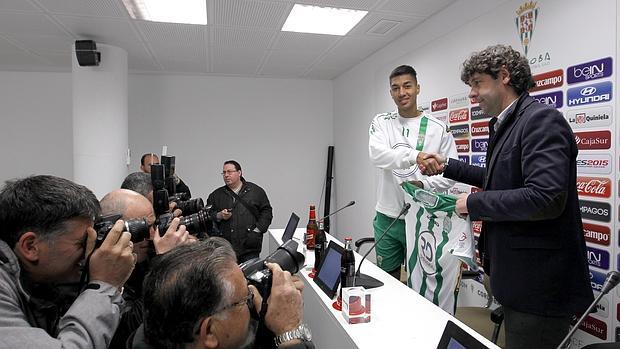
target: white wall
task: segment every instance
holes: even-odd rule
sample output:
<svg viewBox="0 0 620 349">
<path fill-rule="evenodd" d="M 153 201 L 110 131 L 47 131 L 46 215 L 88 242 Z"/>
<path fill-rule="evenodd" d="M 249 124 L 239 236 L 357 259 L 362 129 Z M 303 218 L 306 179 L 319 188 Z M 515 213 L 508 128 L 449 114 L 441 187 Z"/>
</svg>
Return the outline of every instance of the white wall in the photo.
<svg viewBox="0 0 620 349">
<path fill-rule="evenodd" d="M 428 50 L 438 62 L 455 56 L 455 49 L 464 50 L 480 46 L 475 44 L 476 36 L 471 34 L 466 40 L 467 44 L 457 43 L 446 50 L 430 51 L 429 46 L 459 31 L 469 22 L 501 5 L 506 1 L 486 0 L 467 0 L 457 2 L 368 58 L 344 74 L 334 80 L 334 141 L 337 155 L 335 161 L 336 195 L 339 204 L 345 203 L 349 200 L 356 200 L 356 205 L 347 212 L 340 215 L 335 229 L 336 235 L 342 238 L 345 234 L 352 235 L 354 240 L 363 237 L 372 236 L 372 222 L 376 200 L 376 173 L 368 159 L 368 126 L 375 114 L 396 109 L 389 95 L 389 72 L 395 67 L 401 64 L 409 64 L 417 66 L 411 55 Z M 435 85 L 442 86 L 446 81 L 434 79 L 432 72 L 418 70 L 422 96 L 418 100 L 424 99 L 425 91 Z M 441 66 L 441 68 L 453 70 L 454 79 L 458 81 L 458 67 Z"/>
<path fill-rule="evenodd" d="M 128 172 L 138 171 L 141 153 L 153 151 L 160 154 L 162 145 L 168 145 L 168 155 L 176 155 L 177 171 L 189 186 L 194 196 L 206 198 L 210 192 L 223 183 L 220 173 L 224 160 L 235 159 L 241 163 L 245 178 L 262 186 L 266 191 L 274 208 L 273 227 L 284 227 L 292 210 L 303 218 L 300 226 L 304 225 L 309 203 L 318 203 L 322 189 L 328 145 L 332 145 L 333 111 L 333 93 L 331 81 L 213 77 L 129 75 L 129 144 L 132 154 L 132 163 L 128 168 Z M 0 147 L 3 151 L 0 181 L 32 174 L 52 174 L 73 179 L 71 74 L 67 73 L 42 73 L 0 72 Z M 92 137 L 107 137 L 104 133 Z"/>
<path fill-rule="evenodd" d="M 72 103 L 71 75 L 60 73 L 34 73 L 0 72 L 0 152 L 0 181 L 35 174 L 51 174 L 72 179 L 73 174 Z"/>
<path fill-rule="evenodd" d="M 356 238 L 372 235 L 371 221 L 374 215 L 375 195 L 375 171 L 369 162 L 367 152 L 367 131 L 369 122 L 376 113 L 395 109 L 388 93 L 388 75 L 393 68 L 402 64 L 410 64 L 416 68 L 421 89 L 418 99 L 419 105 L 437 99 L 467 93 L 469 88 L 461 82 L 459 77 L 461 64 L 471 53 L 496 43 L 507 44 L 523 52 L 515 23 L 516 11 L 526 0 L 490 1 L 461 0 L 454 4 L 339 77 L 334 82 L 334 137 L 336 149 L 342 151 L 337 166 L 337 196 L 342 200 L 354 199 L 358 202 L 356 215 L 343 215 L 337 223 L 338 231 L 349 231 Z M 539 12 L 528 54 L 533 75 L 562 68 L 566 78 L 567 67 L 608 57 L 614 58 L 618 69 L 618 3 L 612 0 L 585 2 L 577 0 L 536 0 Z M 611 244 L 602 252 L 591 252 L 591 276 L 594 288 L 609 270 L 620 270 L 620 251 L 615 231 L 619 231 L 617 211 L 620 199 L 616 186 L 619 172 L 615 171 L 610 175 L 601 177 L 602 182 L 611 182 L 611 198 L 589 197 L 584 194 L 582 199 L 611 204 L 611 222 L 592 222 L 612 230 Z M 600 341 L 614 341 L 620 318 L 620 288 L 602 298 L 601 307 L 605 310 L 591 316 L 588 325 L 592 332 L 597 331 L 597 336 L 580 331 L 570 340 L 573 348 Z M 599 82 L 619 79 L 613 76 L 604 79 L 567 85 L 534 94 L 560 91 L 565 98 L 568 90 Z M 613 154 L 612 169 L 617 169 L 618 149 L 615 145 L 620 133 L 620 124 L 613 120 L 610 130 L 617 130 L 613 137 L 611 149 L 602 151 Z M 570 108 L 565 99 L 560 111 L 565 112 L 580 108 L 594 108 L 602 104 Z M 609 268 L 603 263 L 596 267 L 596 259 L 608 252 Z M 618 107 L 618 92 L 615 99 L 604 104 Z M 343 169 L 349 174 L 354 174 L 355 181 L 343 176 Z M 596 154 L 596 151 L 581 150 L 580 154 Z M 468 294 L 461 289 L 459 302 Z M 601 249 L 596 244 L 588 243 L 587 247 Z M 580 172 L 579 176 L 591 176 Z"/>
<path fill-rule="evenodd" d="M 212 190 L 223 185 L 221 173 L 223 161 L 233 159 L 240 162 L 246 180 L 257 183 L 265 189 L 274 208 L 274 220 L 271 227 L 284 227 L 293 210 L 302 218 L 300 226 L 305 224 L 309 204 L 318 202 L 321 193 L 328 146 L 332 141 L 333 110 L 331 81 L 210 77 L 131 75 L 129 83 L 129 119 L 130 147 L 132 151 L 132 170 L 138 170 L 141 154 L 152 151 L 160 154 L 162 145 L 168 145 L 168 155 L 175 155 L 177 173 L 190 187 L 193 196 L 205 199 Z"/>
</svg>

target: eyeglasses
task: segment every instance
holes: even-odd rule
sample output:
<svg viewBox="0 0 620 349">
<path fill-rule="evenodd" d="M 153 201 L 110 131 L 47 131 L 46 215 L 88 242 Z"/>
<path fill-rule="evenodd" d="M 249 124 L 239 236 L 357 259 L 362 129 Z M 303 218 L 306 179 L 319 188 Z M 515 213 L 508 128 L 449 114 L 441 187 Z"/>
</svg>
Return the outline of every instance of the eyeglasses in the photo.
<svg viewBox="0 0 620 349">
<path fill-rule="evenodd" d="M 225 170 L 227 171 L 223 171 L 221 174 L 221 175 L 232 174 L 236 172 L 238 172 L 238 170 Z"/>
<path fill-rule="evenodd" d="M 246 297 L 239 301 L 225 306 L 213 312 L 212 315 L 218 313 L 219 313 L 232 308 L 243 305 L 247 305 L 251 310 L 254 305 L 253 301 L 254 297 L 254 293 L 248 288 L 248 293 Z"/>
<path fill-rule="evenodd" d="M 194 328 L 194 334 L 198 334 L 200 330 L 200 327 L 202 323 L 206 318 L 235 307 L 243 305 L 247 305 L 251 314 L 254 307 L 254 303 L 253 301 L 254 297 L 254 293 L 248 288 L 248 294 L 241 300 L 237 302 L 226 305 L 218 310 L 214 311 L 209 315 L 207 315 L 200 319 Z"/>
</svg>

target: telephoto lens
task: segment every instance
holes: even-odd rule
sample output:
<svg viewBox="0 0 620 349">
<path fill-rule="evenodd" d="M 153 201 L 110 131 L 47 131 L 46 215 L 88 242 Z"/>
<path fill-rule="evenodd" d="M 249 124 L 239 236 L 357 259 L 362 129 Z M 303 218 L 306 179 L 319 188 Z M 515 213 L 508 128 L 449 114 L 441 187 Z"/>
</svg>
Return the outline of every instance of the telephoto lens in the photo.
<svg viewBox="0 0 620 349">
<path fill-rule="evenodd" d="M 183 215 L 191 215 L 200 212 L 204 207 L 204 203 L 202 199 L 203 198 L 194 198 L 196 199 L 192 199 L 184 201 L 178 201 L 177 204 L 177 208 L 178 208 L 182 211 Z"/>
<path fill-rule="evenodd" d="M 125 221 L 124 227 L 123 231 L 128 231 L 131 235 L 131 242 L 139 242 L 150 237 L 150 226 L 145 218 L 139 218 L 137 219 L 130 219 Z M 97 235 L 95 247 L 99 247 L 103 242 L 114 225 L 116 221 L 122 218 L 122 215 L 118 214 L 112 214 L 114 215 L 99 216 L 94 225 L 94 229 Z"/>
</svg>

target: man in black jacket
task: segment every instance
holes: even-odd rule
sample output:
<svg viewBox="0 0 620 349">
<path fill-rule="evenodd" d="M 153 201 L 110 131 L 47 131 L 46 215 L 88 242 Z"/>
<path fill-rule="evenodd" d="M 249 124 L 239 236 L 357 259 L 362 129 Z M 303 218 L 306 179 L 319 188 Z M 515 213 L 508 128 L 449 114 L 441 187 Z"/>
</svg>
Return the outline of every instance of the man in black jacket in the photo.
<svg viewBox="0 0 620 349">
<path fill-rule="evenodd" d="M 464 64 L 460 79 L 472 88 L 468 96 L 477 102 L 485 113 L 493 117 L 489 122 L 490 138 L 486 156 L 486 168 L 477 167 L 436 154 L 426 158 L 427 164 L 419 166 L 425 174 L 443 173 L 444 177 L 479 187 L 484 191 L 461 195 L 456 203 L 456 213 L 469 214 L 471 220 L 482 220 L 479 248 L 485 271 L 491 278 L 491 286 L 494 296 L 504 307 L 507 348 L 555 348 L 568 332 L 571 316 L 582 314 L 593 299 L 589 278 L 584 237 L 576 186 L 576 167 L 577 147 L 574 135 L 560 112 L 533 99 L 527 92 L 534 85 L 527 59 L 509 46 L 497 45 L 473 54 Z"/>
<path fill-rule="evenodd" d="M 224 163 L 222 175 L 226 185 L 215 190 L 208 197 L 207 204 L 212 206 L 213 218 L 216 223 L 216 231 L 209 231 L 209 235 L 222 236 L 231 243 L 240 263 L 259 256 L 261 251 L 263 235 L 267 230 L 273 218 L 272 209 L 265 191 L 257 185 L 247 181 L 243 178 L 240 164 L 236 161 L 230 160 Z"/>
</svg>

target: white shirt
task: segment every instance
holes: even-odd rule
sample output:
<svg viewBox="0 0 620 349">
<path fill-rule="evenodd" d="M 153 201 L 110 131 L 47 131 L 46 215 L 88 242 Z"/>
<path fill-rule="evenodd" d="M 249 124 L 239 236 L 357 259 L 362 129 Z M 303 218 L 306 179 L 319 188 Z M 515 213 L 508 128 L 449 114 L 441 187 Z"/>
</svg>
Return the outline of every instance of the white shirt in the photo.
<svg viewBox="0 0 620 349">
<path fill-rule="evenodd" d="M 415 149 L 419 138 L 421 120 L 425 117 L 428 121 L 422 151 L 430 153 L 438 153 L 448 157 L 457 158 L 456 146 L 452 135 L 445 124 L 441 121 L 426 113 L 414 118 L 401 117 L 396 111 L 376 115 L 371 122 L 369 130 L 369 156 L 372 164 L 380 170 L 377 180 L 377 198 L 376 211 L 391 217 L 397 217 L 404 205 L 404 193 L 400 186 L 401 182 L 417 180 L 422 182 L 426 190 L 446 192 L 455 182 L 440 175 L 436 176 L 428 176 L 422 175 L 416 163 L 416 159 L 420 151 Z"/>
</svg>

